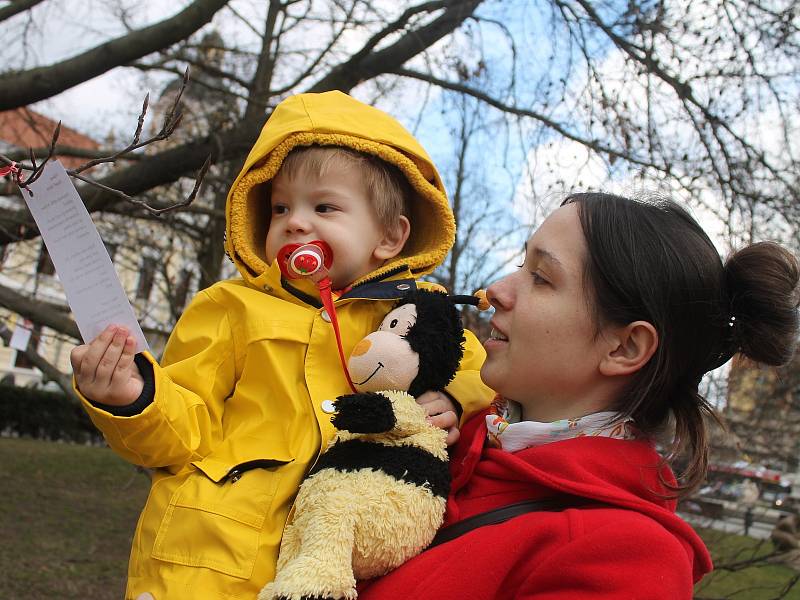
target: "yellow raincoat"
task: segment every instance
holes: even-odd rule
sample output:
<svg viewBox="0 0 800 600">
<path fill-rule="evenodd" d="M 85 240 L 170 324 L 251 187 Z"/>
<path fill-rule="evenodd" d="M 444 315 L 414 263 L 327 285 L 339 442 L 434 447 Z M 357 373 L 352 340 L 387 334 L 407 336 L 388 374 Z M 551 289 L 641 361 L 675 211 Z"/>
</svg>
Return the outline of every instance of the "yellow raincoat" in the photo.
<svg viewBox="0 0 800 600">
<path fill-rule="evenodd" d="M 233 185 L 228 198 L 226 251 L 237 266 L 242 278 L 219 283 L 199 293 L 181 317 L 167 345 L 160 365 L 152 361 L 156 389 L 152 403 L 135 416 L 115 416 L 84 399 L 84 406 L 113 449 L 130 462 L 155 469 L 151 490 L 136 529 L 130 561 L 126 598 L 182 599 L 253 598 L 273 576 L 282 532 L 300 483 L 334 433 L 322 403 L 350 391 L 339 361 L 333 329 L 311 282 L 282 283 L 277 265 L 265 263 L 264 244 L 269 216 L 269 199 L 265 184 L 274 176 L 288 152 L 296 146 L 314 144 L 339 145 L 374 154 L 400 167 L 415 191 L 410 239 L 399 257 L 360 280 L 335 303 L 345 352 L 376 327 L 398 297 L 441 263 L 454 241 L 454 221 L 440 178 L 426 153 L 414 138 L 392 118 L 339 92 L 293 96 L 276 107 Z M 470 333 L 460 371 L 447 390 L 462 406 L 465 418 L 488 404 L 492 394 L 480 381 L 478 372 L 485 353 Z"/>
</svg>

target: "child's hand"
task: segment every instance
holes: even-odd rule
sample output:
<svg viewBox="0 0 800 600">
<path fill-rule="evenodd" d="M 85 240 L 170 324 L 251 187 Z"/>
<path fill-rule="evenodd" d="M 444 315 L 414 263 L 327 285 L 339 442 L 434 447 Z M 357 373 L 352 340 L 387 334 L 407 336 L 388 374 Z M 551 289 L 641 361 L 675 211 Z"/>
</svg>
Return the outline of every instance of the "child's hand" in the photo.
<svg viewBox="0 0 800 600">
<path fill-rule="evenodd" d="M 100 403 L 115 406 L 123 406 L 133 403 L 143 391 L 143 379 L 134 362 L 136 341 L 125 328 L 111 325 L 87 345 L 79 345 L 72 350 L 70 358 L 78 388 L 84 396 Z"/>
<path fill-rule="evenodd" d="M 426 391 L 417 398 L 417 403 L 421 405 L 425 410 L 428 416 L 428 421 L 433 425 L 447 431 L 447 445 L 451 446 L 457 442 L 460 436 L 460 431 L 458 427 L 459 422 L 454 403 L 446 394 L 436 391 Z"/>
</svg>

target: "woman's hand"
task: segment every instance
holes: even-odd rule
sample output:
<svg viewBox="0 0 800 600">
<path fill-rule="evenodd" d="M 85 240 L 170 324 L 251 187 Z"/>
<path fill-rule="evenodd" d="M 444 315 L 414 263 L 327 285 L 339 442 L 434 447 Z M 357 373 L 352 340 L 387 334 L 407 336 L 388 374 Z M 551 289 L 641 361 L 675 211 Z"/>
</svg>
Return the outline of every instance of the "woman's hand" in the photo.
<svg viewBox="0 0 800 600">
<path fill-rule="evenodd" d="M 447 432 L 447 445 L 451 446 L 457 442 L 460 436 L 459 421 L 455 403 L 449 396 L 442 392 L 436 391 L 426 391 L 417 398 L 417 403 L 424 408 L 428 416 L 428 420 L 431 424 L 444 430 Z"/>
<path fill-rule="evenodd" d="M 70 354 L 70 358 L 77 386 L 82 394 L 95 402 L 115 406 L 124 406 L 135 402 L 143 390 L 143 379 L 134 362 L 136 341 L 125 328 L 111 325 L 89 343 L 75 347 Z"/>
</svg>

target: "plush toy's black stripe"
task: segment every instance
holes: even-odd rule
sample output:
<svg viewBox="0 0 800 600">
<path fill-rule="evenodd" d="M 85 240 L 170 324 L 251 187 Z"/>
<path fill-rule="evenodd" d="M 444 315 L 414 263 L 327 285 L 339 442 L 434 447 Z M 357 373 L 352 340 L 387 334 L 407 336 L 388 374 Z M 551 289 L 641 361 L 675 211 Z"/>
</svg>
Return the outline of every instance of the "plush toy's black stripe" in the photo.
<svg viewBox="0 0 800 600">
<path fill-rule="evenodd" d="M 397 479 L 420 486 L 427 485 L 436 496 L 447 497 L 450 485 L 450 475 L 447 462 L 437 458 L 423 449 L 409 446 L 387 446 L 379 443 L 360 440 L 350 440 L 336 443 L 322 455 L 310 474 L 329 468 L 340 471 L 354 471 L 367 468 L 381 471 Z"/>
</svg>

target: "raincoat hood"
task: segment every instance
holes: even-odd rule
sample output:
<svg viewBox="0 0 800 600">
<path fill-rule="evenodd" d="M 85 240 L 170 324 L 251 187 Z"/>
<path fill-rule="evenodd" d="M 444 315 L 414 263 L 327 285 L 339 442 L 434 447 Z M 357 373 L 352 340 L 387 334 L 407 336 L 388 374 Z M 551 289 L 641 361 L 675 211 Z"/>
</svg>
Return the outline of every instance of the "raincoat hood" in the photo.
<svg viewBox="0 0 800 600">
<path fill-rule="evenodd" d="M 240 173 L 233 183 L 227 199 L 225 250 L 245 280 L 260 287 L 265 284 L 275 287 L 280 284 L 280 273 L 276 264 L 266 264 L 265 243 L 270 218 L 269 183 L 290 151 L 299 146 L 322 145 L 340 146 L 373 155 L 398 167 L 407 179 L 414 193 L 411 203 L 411 234 L 402 252 L 389 262 L 360 280 L 394 272 L 404 264 L 415 278 L 429 273 L 441 264 L 455 239 L 455 223 L 441 179 L 427 153 L 410 133 L 396 120 L 380 110 L 360 102 L 341 92 L 335 91 L 318 94 L 302 94 L 290 97 L 278 105 L 264 126 Z"/>
</svg>

